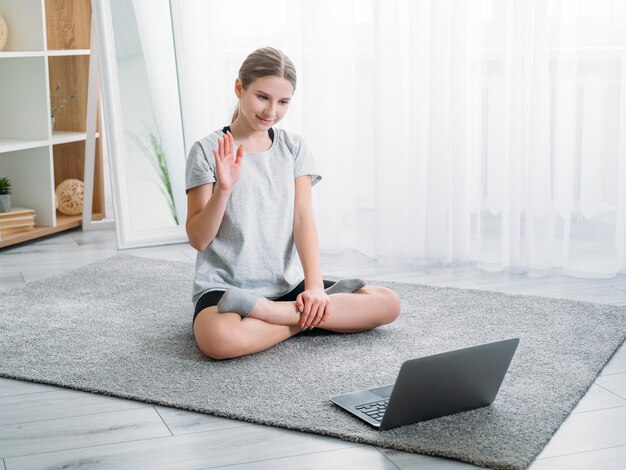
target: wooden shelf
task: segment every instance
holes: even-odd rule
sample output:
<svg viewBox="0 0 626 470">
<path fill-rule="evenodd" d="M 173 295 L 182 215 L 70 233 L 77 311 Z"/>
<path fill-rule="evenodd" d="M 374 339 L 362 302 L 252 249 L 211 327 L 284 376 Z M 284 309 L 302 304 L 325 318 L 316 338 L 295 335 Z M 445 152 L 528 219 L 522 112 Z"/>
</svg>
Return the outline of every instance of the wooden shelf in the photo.
<svg viewBox="0 0 626 470">
<path fill-rule="evenodd" d="M 8 177 L 13 185 L 12 205 L 35 210 L 35 226 L 33 230 L 7 235 L 0 240 L 1 248 L 81 226 L 83 215 L 69 216 L 58 213 L 55 208 L 55 188 L 62 181 L 73 178 L 85 181 L 86 123 L 87 119 L 91 30 L 91 0 L 0 0 L 0 9 L 9 26 L 9 38 L 5 50 L 0 53 L 0 177 Z M 95 164 L 92 207 L 87 208 L 92 220 L 104 219 L 103 163 L 101 140 L 96 132 Z M 55 105 L 67 98 L 67 103 L 55 116 L 55 130 L 51 129 L 51 98 Z M 52 97 L 58 83 L 61 88 L 57 96 Z"/>
<path fill-rule="evenodd" d="M 90 55 L 90 50 L 86 49 L 72 49 L 68 50 L 49 50 L 47 53 L 48 56 L 77 56 L 86 55 L 86 56 Z"/>
<path fill-rule="evenodd" d="M 5 58 L 22 58 L 39 57 L 43 57 L 47 54 L 43 51 L 0 51 L 0 59 Z"/>
<path fill-rule="evenodd" d="M 90 49 L 91 9 L 91 2 L 83 0 L 45 0 L 45 18 L 47 42 L 48 49 L 53 50 L 86 49 Z"/>
<path fill-rule="evenodd" d="M 63 98 L 69 99 L 66 106 L 55 115 L 55 129 L 66 131 L 79 131 L 84 132 L 86 124 L 87 92 L 89 65 L 89 56 L 77 55 L 68 56 L 51 56 L 48 60 L 51 91 L 58 85 L 62 86 L 59 94 L 54 100 L 55 105 Z M 70 96 L 75 96 L 70 100 Z"/>
<path fill-rule="evenodd" d="M 78 142 L 86 140 L 86 132 L 58 131 L 54 131 L 51 138 L 50 143 L 53 145 L 57 145 L 67 143 Z M 96 138 L 99 138 L 99 133 L 96 133 Z M 1 146 L 1 140 L 0 143 Z"/>
<path fill-rule="evenodd" d="M 54 226 L 36 226 L 33 230 L 15 233 L 8 235 L 0 240 L 0 249 L 14 244 L 32 240 L 41 237 L 67 230 L 73 228 L 80 227 L 81 223 L 81 216 L 64 216 L 60 219 L 57 215 L 57 224 Z"/>
<path fill-rule="evenodd" d="M 57 212 L 57 222 L 55 226 L 35 226 L 33 230 L 15 233 L 8 235 L 0 240 L 0 248 L 8 247 L 15 244 L 32 240 L 45 236 L 50 235 L 71 229 L 80 227 L 82 222 L 82 215 L 70 216 L 62 214 Z M 100 220 L 103 218 L 103 214 L 93 214 L 93 220 Z"/>
<path fill-rule="evenodd" d="M 10 152 L 29 149 L 43 147 L 49 145 L 49 140 L 34 140 L 16 139 L 12 139 L 0 138 L 0 159 L 2 153 Z"/>
<path fill-rule="evenodd" d="M 47 145 L 57 145 L 67 143 L 86 141 L 86 132 L 58 131 L 54 131 L 50 139 L 51 140 L 38 140 L 12 139 L 0 138 L 0 154 L 10 152 L 49 146 Z M 96 133 L 95 137 L 99 138 L 99 133 Z"/>
</svg>

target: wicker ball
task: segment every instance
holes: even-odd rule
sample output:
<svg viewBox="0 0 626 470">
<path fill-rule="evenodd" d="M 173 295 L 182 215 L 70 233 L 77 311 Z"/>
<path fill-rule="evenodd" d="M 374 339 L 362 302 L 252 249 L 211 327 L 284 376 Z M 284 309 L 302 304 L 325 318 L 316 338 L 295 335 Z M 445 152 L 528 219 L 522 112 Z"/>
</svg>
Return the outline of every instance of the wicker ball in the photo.
<svg viewBox="0 0 626 470">
<path fill-rule="evenodd" d="M 77 215 L 82 213 L 84 196 L 84 184 L 82 181 L 75 179 L 68 179 L 60 183 L 57 187 L 55 192 L 57 199 L 59 212 L 68 215 Z"/>
</svg>

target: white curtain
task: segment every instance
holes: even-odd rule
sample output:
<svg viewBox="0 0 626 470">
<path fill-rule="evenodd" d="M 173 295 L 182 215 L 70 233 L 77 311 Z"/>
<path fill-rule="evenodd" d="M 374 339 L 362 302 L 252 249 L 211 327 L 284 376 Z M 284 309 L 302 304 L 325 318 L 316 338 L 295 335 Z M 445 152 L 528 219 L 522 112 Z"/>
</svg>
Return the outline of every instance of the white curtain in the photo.
<svg viewBox="0 0 626 470">
<path fill-rule="evenodd" d="M 626 23 L 625 0 L 287 0 L 245 1 L 171 0 L 187 147 L 207 133 L 228 123 L 235 101 L 233 86 L 239 65 L 250 51 L 270 44 L 285 51 L 295 63 L 299 74 L 297 91 L 283 127 L 302 134 L 312 148 L 324 180 L 313 191 L 322 252 L 331 253 L 353 248 L 373 258 L 420 263 L 475 263 L 479 268 L 541 274 L 558 267 L 564 274 L 605 278 L 626 271 Z"/>
</svg>

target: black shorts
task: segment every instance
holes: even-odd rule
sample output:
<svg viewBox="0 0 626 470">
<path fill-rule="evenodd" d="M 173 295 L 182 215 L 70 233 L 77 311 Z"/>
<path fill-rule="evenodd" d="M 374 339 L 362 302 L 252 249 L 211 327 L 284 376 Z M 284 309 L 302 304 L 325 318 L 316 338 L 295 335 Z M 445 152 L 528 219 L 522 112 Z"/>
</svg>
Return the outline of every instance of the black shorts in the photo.
<svg viewBox="0 0 626 470">
<path fill-rule="evenodd" d="M 217 305 L 223 295 L 224 295 L 225 291 L 221 290 L 208 291 L 200 297 L 197 302 L 195 308 L 193 319 L 194 323 L 198 314 L 205 308 Z M 304 291 L 305 284 L 303 280 L 294 289 L 280 297 L 273 300 L 278 301 L 295 301 L 298 295 Z M 323 280 L 324 286 L 325 289 L 335 284 L 335 281 Z"/>
</svg>

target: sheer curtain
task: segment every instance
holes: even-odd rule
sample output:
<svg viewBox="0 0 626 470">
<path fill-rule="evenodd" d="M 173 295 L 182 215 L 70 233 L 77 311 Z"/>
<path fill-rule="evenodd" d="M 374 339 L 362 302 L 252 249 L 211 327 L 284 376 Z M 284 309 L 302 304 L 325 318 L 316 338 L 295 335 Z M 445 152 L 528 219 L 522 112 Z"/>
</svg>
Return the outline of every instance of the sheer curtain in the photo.
<svg viewBox="0 0 626 470">
<path fill-rule="evenodd" d="M 186 147 L 207 133 L 228 123 L 235 101 L 233 86 L 239 65 L 250 51 L 270 44 L 283 50 L 294 60 L 299 74 L 298 88 L 283 127 L 302 134 L 311 146 L 324 179 L 313 191 L 322 252 L 330 253 L 353 249 L 377 259 L 402 260 L 418 264 L 474 262 L 479 268 L 542 274 L 556 267 L 573 276 L 608 277 L 626 271 L 626 24 L 624 0 L 420 0 L 291 0 L 243 1 L 171 0 L 181 88 Z"/>
</svg>

